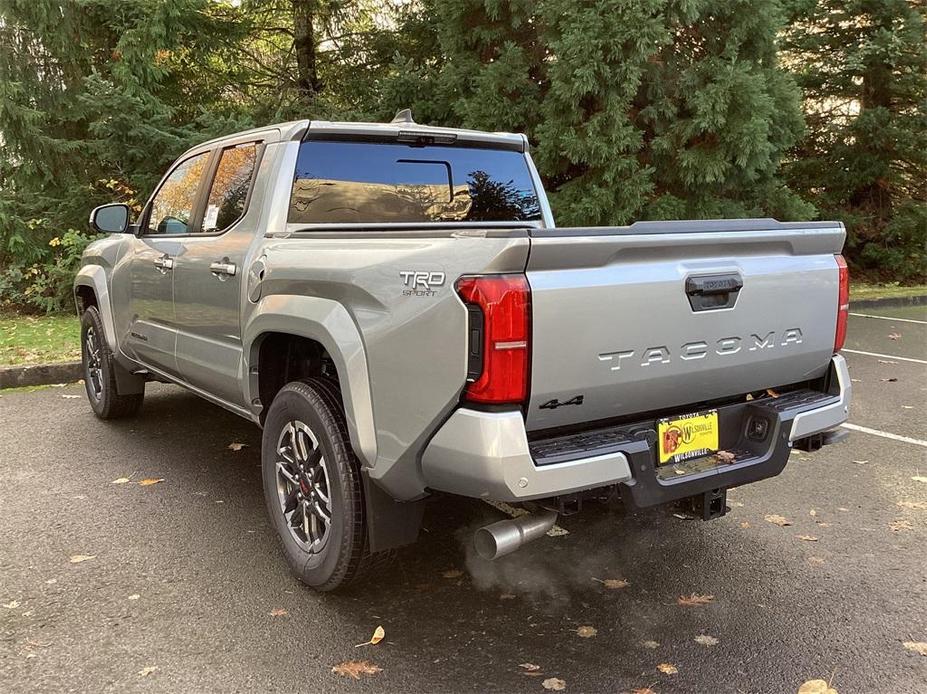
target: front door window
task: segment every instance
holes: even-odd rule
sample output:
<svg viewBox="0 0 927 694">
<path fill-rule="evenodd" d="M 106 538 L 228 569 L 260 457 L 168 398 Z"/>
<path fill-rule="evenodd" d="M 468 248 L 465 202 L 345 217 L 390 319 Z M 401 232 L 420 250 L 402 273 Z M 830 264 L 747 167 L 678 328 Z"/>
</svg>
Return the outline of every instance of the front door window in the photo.
<svg viewBox="0 0 927 694">
<path fill-rule="evenodd" d="M 154 235 L 168 235 L 187 234 L 192 232 L 194 206 L 198 189 L 206 169 L 209 153 L 205 152 L 186 159 L 174 168 L 162 185 L 152 202 L 151 212 L 146 233 Z"/>
</svg>

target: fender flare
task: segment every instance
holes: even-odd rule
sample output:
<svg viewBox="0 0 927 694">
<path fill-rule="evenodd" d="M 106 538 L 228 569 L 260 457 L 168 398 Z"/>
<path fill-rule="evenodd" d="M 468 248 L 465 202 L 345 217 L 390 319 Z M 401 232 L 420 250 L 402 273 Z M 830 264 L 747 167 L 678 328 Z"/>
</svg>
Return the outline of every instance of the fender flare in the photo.
<svg viewBox="0 0 927 694">
<path fill-rule="evenodd" d="M 318 297 L 287 295 L 271 295 L 263 298 L 258 302 L 242 331 L 244 370 L 248 377 L 245 383 L 245 394 L 248 402 L 253 403 L 258 396 L 258 384 L 259 374 L 256 369 L 262 337 L 269 333 L 289 334 L 314 340 L 323 346 L 334 363 L 340 380 L 349 437 L 356 453 L 366 467 L 374 466 L 377 453 L 376 433 L 365 348 L 359 331 L 351 316 L 342 304 L 335 301 Z M 271 403 L 262 403 L 265 408 Z"/>
<path fill-rule="evenodd" d="M 79 306 L 77 291 L 78 287 L 90 287 L 94 292 L 104 328 L 104 336 L 110 349 L 114 353 L 118 353 L 114 320 L 105 269 L 98 265 L 86 265 L 78 271 L 74 281 L 73 290 L 75 302 Z"/>
</svg>

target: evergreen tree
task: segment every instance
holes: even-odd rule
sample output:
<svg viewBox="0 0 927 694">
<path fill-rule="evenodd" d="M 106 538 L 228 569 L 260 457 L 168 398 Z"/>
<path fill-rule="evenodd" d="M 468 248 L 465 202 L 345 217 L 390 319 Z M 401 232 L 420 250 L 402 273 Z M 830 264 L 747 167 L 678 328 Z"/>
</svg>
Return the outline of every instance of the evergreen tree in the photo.
<svg viewBox="0 0 927 694">
<path fill-rule="evenodd" d="M 887 279 L 924 279 L 927 260 L 927 63 L 924 4 L 900 0 L 792 0 L 792 20 L 784 43 L 786 63 L 795 74 L 804 90 L 809 134 L 793 152 L 787 171 L 793 186 L 820 208 L 823 215 L 844 220 L 849 230 L 848 250 L 858 267 Z"/>
<path fill-rule="evenodd" d="M 0 15 L 0 129 L 4 150 L 0 166 L 0 261 L 42 256 L 46 241 L 70 228 L 84 229 L 90 207 L 117 197 L 136 207 L 173 157 L 205 132 L 235 129 L 240 119 L 208 114 L 206 106 L 221 98 L 225 75 L 218 75 L 216 56 L 224 39 L 239 32 L 237 24 L 225 15 L 230 9 L 205 0 L 186 0 L 170 3 L 144 1 L 94 0 L 61 3 L 44 0 L 1 0 Z"/>
<path fill-rule="evenodd" d="M 557 217 L 561 224 L 618 224 L 644 218 L 667 218 L 772 215 L 787 219 L 814 213 L 776 178 L 780 158 L 803 132 L 799 90 L 776 63 L 776 36 L 784 20 L 777 0 L 742 0 L 734 4 L 720 0 L 590 0 L 582 3 L 571 0 L 461 0 L 432 7 L 426 2 L 423 13 L 431 17 L 438 56 L 412 63 L 400 57 L 401 70 L 385 91 L 393 108 L 406 101 L 439 123 L 524 131 L 529 135 Z"/>
</svg>

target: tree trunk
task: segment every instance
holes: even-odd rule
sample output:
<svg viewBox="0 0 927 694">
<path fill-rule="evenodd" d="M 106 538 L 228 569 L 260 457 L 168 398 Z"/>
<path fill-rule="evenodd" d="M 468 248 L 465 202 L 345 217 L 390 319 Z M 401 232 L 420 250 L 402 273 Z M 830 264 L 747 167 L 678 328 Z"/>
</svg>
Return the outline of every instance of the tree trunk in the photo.
<svg viewBox="0 0 927 694">
<path fill-rule="evenodd" d="M 297 87 L 301 96 L 307 103 L 311 103 L 316 95 L 322 90 L 323 85 L 318 76 L 317 67 L 316 42 L 314 22 L 318 9 L 317 0 L 291 0 L 293 12 L 294 36 L 294 44 L 297 63 Z"/>
</svg>

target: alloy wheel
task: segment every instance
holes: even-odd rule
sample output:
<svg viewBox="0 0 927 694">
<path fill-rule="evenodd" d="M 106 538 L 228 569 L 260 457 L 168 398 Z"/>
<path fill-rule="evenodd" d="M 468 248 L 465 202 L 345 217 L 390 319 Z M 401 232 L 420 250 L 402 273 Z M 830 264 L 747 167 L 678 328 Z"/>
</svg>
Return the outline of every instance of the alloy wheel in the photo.
<svg viewBox="0 0 927 694">
<path fill-rule="evenodd" d="M 324 547 L 330 534 L 332 518 L 331 491 L 329 476 L 321 446 L 318 439 L 306 424 L 297 420 L 292 420 L 283 427 L 277 442 L 276 478 L 278 500 L 290 534 L 305 551 L 318 554 Z"/>
<path fill-rule="evenodd" d="M 103 389 L 102 356 L 97 337 L 93 326 L 87 328 L 85 339 L 86 360 L 85 373 L 86 381 L 90 388 L 93 397 L 98 400 L 102 397 Z"/>
</svg>

